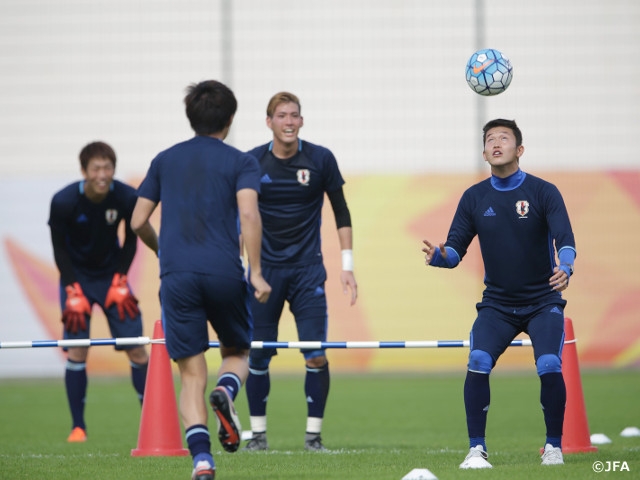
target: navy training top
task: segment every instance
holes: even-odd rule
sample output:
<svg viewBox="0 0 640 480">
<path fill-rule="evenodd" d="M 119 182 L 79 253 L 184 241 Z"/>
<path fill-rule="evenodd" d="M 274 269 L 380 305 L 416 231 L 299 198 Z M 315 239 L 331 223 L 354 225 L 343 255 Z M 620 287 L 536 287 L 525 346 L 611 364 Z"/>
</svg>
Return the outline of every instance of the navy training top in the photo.
<svg viewBox="0 0 640 480">
<path fill-rule="evenodd" d="M 575 242 L 568 214 L 561 194 L 553 184 L 519 170 L 505 180 L 493 176 L 467 189 L 459 202 L 445 245 L 451 247 L 463 258 L 474 236 L 478 235 L 485 271 L 483 301 L 491 301 L 511 305 L 528 305 L 561 298 L 561 293 L 552 290 L 549 280 L 556 265 L 554 252 L 564 248 L 575 249 Z"/>
<path fill-rule="evenodd" d="M 263 225 L 262 262 L 272 266 L 295 266 L 322 263 L 321 240 L 321 218 L 325 192 L 332 192 L 341 188 L 344 183 L 335 158 L 329 149 L 299 139 L 299 149 L 293 157 L 285 160 L 278 159 L 271 151 L 271 142 L 255 148 L 248 153 L 257 158 L 260 164 L 261 176 L 261 192 L 259 198 L 260 211 Z"/>
<path fill-rule="evenodd" d="M 236 194 L 239 190 L 248 188 L 260 191 L 259 165 L 256 159 L 226 144 L 221 140 L 206 136 L 197 136 L 159 153 L 153 161 L 138 191 L 139 196 L 161 204 L 161 221 L 159 240 L 160 276 L 177 271 L 219 275 L 240 279 L 244 273 L 240 257 L 238 208 Z"/>
<path fill-rule="evenodd" d="M 56 193 L 52 198 L 48 223 L 50 227 L 55 258 L 64 286 L 76 282 L 76 272 L 91 276 L 112 275 L 118 273 L 126 274 L 136 253 L 137 238 L 130 227 L 131 216 L 137 199 L 135 188 L 114 179 L 104 201 L 95 203 L 88 199 L 84 192 L 84 181 L 76 181 Z M 118 236 L 118 228 L 121 221 L 125 221 L 125 242 L 121 248 Z"/>
</svg>

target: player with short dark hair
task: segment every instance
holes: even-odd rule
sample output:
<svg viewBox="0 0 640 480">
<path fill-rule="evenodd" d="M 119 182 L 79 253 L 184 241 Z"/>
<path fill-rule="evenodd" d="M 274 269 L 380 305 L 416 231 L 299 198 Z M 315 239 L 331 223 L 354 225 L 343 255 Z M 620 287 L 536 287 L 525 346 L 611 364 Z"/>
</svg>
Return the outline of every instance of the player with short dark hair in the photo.
<svg viewBox="0 0 640 480">
<path fill-rule="evenodd" d="M 299 130 L 303 125 L 299 98 L 288 92 L 280 92 L 272 97 L 268 103 L 266 123 L 273 133 L 272 141 L 249 151 L 259 160 L 261 171 L 261 189 L 259 203 L 263 224 L 263 273 L 274 289 L 267 304 L 251 303 L 255 322 L 254 339 L 258 341 L 277 341 L 279 320 L 286 300 L 295 319 L 300 341 L 327 341 L 327 304 L 325 290 L 326 273 L 321 250 L 321 213 L 326 192 L 334 212 L 343 261 L 343 269 L 340 277 L 345 295 L 351 289 L 351 305 L 356 304 L 357 286 L 353 273 L 351 216 L 342 189 L 344 182 L 333 154 L 326 148 L 298 139 Z M 308 407 L 305 448 L 312 451 L 325 451 L 320 435 L 330 383 L 328 360 L 324 349 L 303 349 L 306 371 L 304 390 Z M 268 449 L 266 434 L 267 421 L 266 412 L 270 384 L 269 365 L 277 349 L 253 349 L 250 354 L 250 373 L 247 382 L 247 392 L 253 437 L 244 449 L 251 451 Z"/>
<path fill-rule="evenodd" d="M 470 450 L 460 469 L 491 468 L 488 458 L 485 434 L 490 398 L 489 376 L 497 361 L 518 334 L 524 332 L 530 336 L 541 387 L 540 397 L 546 428 L 546 439 L 542 457 L 542 465 L 563 464 L 561 444 L 566 398 L 566 389 L 562 373 L 561 358 L 564 341 L 564 309 L 566 302 L 560 293 L 568 288 L 576 254 L 574 237 L 566 208 L 560 192 L 553 184 L 522 171 L 519 166 L 519 158 L 523 155 L 522 134 L 514 120 L 497 119 L 489 122 L 483 127 L 484 159 L 491 165 L 491 177 L 471 187 L 464 192 L 453 219 L 446 242 L 434 245 L 425 239 L 423 251 L 427 265 L 454 269 L 464 257 L 473 238 L 478 235 L 485 272 L 485 288 L 470 335 L 470 353 L 464 389 L 464 395 Z"/>
<path fill-rule="evenodd" d="M 130 226 L 131 215 L 137 198 L 135 189 L 114 179 L 116 156 L 112 147 L 103 142 L 91 142 L 82 149 L 79 156 L 83 180 L 72 183 L 54 195 L 51 202 L 49 222 L 55 261 L 60 273 L 60 296 L 65 339 L 88 339 L 90 334 L 91 306 L 97 303 L 105 312 L 112 337 L 136 337 L 142 335 L 142 319 L 134 296 L 127 281 L 127 274 L 136 253 L 137 239 Z M 68 442 L 83 442 L 87 439 L 84 414 L 87 380 L 86 363 L 89 347 L 69 347 L 65 373 L 65 385 L 72 418 L 72 430 Z M 142 346 L 116 346 L 115 350 L 124 350 L 129 357 L 133 384 L 141 403 L 144 393 L 148 360 L 147 350 Z M 125 241 L 120 245 L 117 229 L 124 222 Z"/>
<path fill-rule="evenodd" d="M 248 355 L 252 339 L 253 320 L 249 308 L 249 291 L 241 260 L 238 224 L 247 249 L 250 269 L 249 277 L 257 304 L 267 301 L 271 288 L 261 275 L 260 254 L 262 228 L 257 200 L 260 187 L 259 167 L 255 158 L 225 144 L 237 107 L 236 99 L 232 91 L 220 82 L 210 80 L 189 86 L 185 99 L 186 113 L 196 136 L 159 153 L 152 162 L 141 186 L 132 221 L 133 230 L 160 258 L 162 316 L 168 353 L 178 364 L 181 381 L 180 404 L 179 409 L 187 443 L 193 459 L 192 480 L 212 480 L 215 475 L 215 464 L 212 456 L 205 398 L 208 371 L 204 352 L 209 349 L 208 323 L 219 337 L 222 363 L 218 371 L 216 386 L 209 397 L 216 416 L 219 440 L 226 451 L 235 452 L 241 441 L 241 428 L 233 402 L 248 375 Z M 148 218 L 162 202 L 159 239 Z"/>
</svg>

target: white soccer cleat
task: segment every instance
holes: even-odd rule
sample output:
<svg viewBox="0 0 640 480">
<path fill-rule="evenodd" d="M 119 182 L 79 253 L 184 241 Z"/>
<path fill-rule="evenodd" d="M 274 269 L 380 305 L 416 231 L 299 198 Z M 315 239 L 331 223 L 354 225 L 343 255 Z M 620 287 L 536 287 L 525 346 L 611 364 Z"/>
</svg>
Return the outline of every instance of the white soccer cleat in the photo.
<svg viewBox="0 0 640 480">
<path fill-rule="evenodd" d="M 471 469 L 492 468 L 492 465 L 487 461 L 488 455 L 480 444 L 475 447 L 471 448 L 469 452 L 464 461 L 460 464 L 459 468 L 464 469 Z"/>
<path fill-rule="evenodd" d="M 543 451 L 541 459 L 542 459 L 541 464 L 544 465 L 560 465 L 564 464 L 561 448 L 554 447 L 550 444 L 546 444 Z"/>
</svg>

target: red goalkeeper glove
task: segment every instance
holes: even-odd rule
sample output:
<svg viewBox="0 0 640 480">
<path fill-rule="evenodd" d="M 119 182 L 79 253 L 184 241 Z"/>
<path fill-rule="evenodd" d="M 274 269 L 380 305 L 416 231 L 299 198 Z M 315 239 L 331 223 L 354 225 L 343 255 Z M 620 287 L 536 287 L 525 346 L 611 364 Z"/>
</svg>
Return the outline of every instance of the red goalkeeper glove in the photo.
<svg viewBox="0 0 640 480">
<path fill-rule="evenodd" d="M 115 303 L 117 305 L 118 311 L 121 321 L 125 321 L 125 313 L 132 319 L 134 319 L 139 315 L 138 300 L 131 292 L 127 283 L 127 277 L 128 276 L 116 273 L 113 278 L 111 286 L 108 291 L 105 302 L 105 307 L 108 308 Z"/>
<path fill-rule="evenodd" d="M 76 334 L 79 329 L 86 330 L 86 319 L 85 315 L 90 315 L 91 311 L 91 307 L 88 300 L 84 294 L 79 283 L 76 282 L 65 287 L 67 298 L 65 304 L 65 309 L 62 316 L 62 321 L 67 331 Z"/>
</svg>

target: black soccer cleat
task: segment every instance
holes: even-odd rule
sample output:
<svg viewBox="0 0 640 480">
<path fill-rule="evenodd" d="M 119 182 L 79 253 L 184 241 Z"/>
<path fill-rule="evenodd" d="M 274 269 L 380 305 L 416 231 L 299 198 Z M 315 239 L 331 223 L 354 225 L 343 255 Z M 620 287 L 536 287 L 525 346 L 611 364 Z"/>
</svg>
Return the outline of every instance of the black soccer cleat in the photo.
<svg viewBox="0 0 640 480">
<path fill-rule="evenodd" d="M 241 439 L 241 425 L 232 400 L 225 387 L 219 386 L 214 389 L 210 395 L 210 403 L 216 416 L 218 427 L 218 437 L 224 450 L 231 453 L 236 452 L 239 447 Z"/>
</svg>

